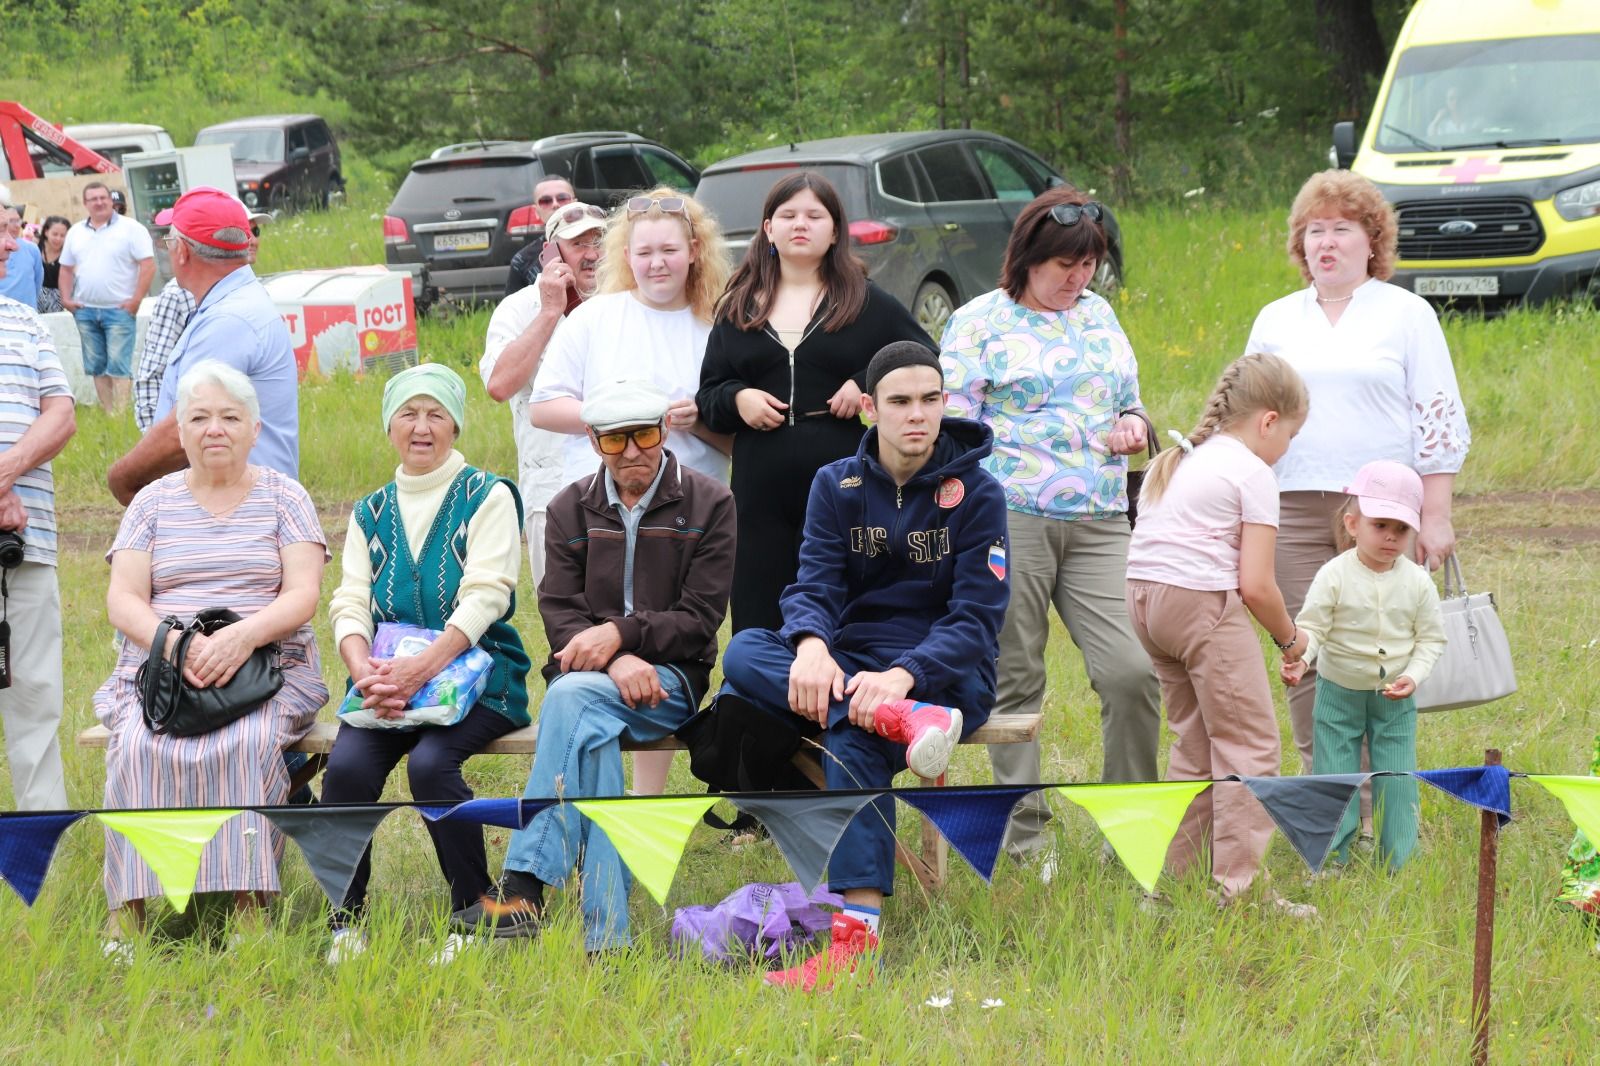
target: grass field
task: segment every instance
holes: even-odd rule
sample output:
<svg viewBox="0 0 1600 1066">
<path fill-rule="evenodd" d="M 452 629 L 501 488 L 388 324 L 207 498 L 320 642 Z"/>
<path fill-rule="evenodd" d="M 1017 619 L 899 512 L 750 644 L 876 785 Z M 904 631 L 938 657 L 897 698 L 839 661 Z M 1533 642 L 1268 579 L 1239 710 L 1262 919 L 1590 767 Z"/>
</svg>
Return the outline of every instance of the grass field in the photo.
<svg viewBox="0 0 1600 1066">
<path fill-rule="evenodd" d="M 669 956 L 670 914 L 635 892 L 636 950 L 594 964 L 584 961 L 575 910 L 566 899 L 542 939 L 467 955 L 443 971 L 425 961 L 443 934 L 445 891 L 418 816 L 391 815 L 376 837 L 374 952 L 337 973 L 324 967 L 323 898 L 291 845 L 272 933 L 228 953 L 220 915 L 168 920 L 125 970 L 101 961 L 100 829 L 89 823 L 68 831 L 36 908 L 0 891 L 1 1062 L 697 1062 L 1459 1062 L 1466 1056 L 1478 816 L 1425 787 L 1418 857 L 1395 877 L 1364 869 L 1307 887 L 1302 864 L 1279 839 L 1268 862 L 1276 887 L 1320 906 L 1321 918 L 1302 925 L 1252 907 L 1218 915 L 1196 879 L 1170 886 L 1176 906 L 1164 918 L 1142 914 L 1126 872 L 1100 862 L 1096 832 L 1083 813 L 1057 806 L 1064 870 L 1051 886 L 1003 860 L 991 889 L 955 859 L 949 888 L 929 902 L 907 878 L 885 912 L 886 964 L 876 984 L 813 1000 L 765 991 L 754 968 L 721 972 Z M 1600 462 L 1582 432 L 1600 425 L 1593 311 L 1557 308 L 1445 324 L 1475 433 L 1457 517 L 1469 583 L 1495 592 L 1514 644 L 1522 691 L 1499 705 L 1426 718 L 1419 733 L 1424 767 L 1475 764 L 1494 745 L 1514 770 L 1584 772 L 1600 701 Z M 1219 367 L 1240 351 L 1257 308 L 1298 284 L 1281 251 L 1281 216 L 1201 209 L 1128 211 L 1129 285 L 1116 304 L 1140 357 L 1144 396 L 1162 426 L 1189 427 Z M 1520 816 L 1502 836 L 1494 1047 L 1500 1062 L 1588 1062 L 1599 1030 L 1592 932 L 1549 901 L 1571 828 L 1557 802 L 1526 782 L 1513 786 Z M 66 737 L 94 721 L 88 699 L 112 665 L 102 557 L 121 514 L 103 488 L 104 466 L 135 439 L 132 426 L 82 410 L 77 437 L 57 464 L 67 658 Z M 388 479 L 393 461 L 377 424 L 378 383 L 340 379 L 302 391 L 302 475 L 337 546 L 352 499 Z M 1099 776 L 1098 715 L 1077 655 L 1058 624 L 1051 633 L 1045 743 L 1047 779 L 1086 782 Z M 276 225 L 265 240 L 264 269 L 376 260 L 382 193 L 358 192 L 345 208 Z M 669 905 L 712 902 L 749 880 L 787 880 L 787 869 L 770 844 L 732 855 L 704 828 L 692 837 Z M 507 415 L 474 386 L 462 448 L 479 466 L 514 470 Z M 488 316 L 479 311 L 421 325 L 425 356 L 466 368 L 475 361 Z M 526 758 L 480 757 L 468 769 L 481 796 L 518 795 L 527 774 Z M 99 753 L 67 749 L 72 802 L 96 806 L 105 776 Z M 545 652 L 525 578 L 518 623 L 536 660 Z M 955 765 L 960 781 L 985 780 L 983 753 L 964 749 Z M 323 617 L 317 621 L 331 688 L 343 687 Z M 696 790 L 681 758 L 673 769 L 672 790 Z M 506 833 L 488 830 L 495 867 Z"/>
</svg>

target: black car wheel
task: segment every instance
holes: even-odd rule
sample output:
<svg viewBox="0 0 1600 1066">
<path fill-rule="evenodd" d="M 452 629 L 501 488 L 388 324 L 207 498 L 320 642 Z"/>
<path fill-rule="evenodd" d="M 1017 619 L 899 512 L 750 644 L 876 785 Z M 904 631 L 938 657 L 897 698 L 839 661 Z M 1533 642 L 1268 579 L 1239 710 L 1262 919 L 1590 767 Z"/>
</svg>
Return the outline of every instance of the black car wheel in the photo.
<svg viewBox="0 0 1600 1066">
<path fill-rule="evenodd" d="M 336 201 L 342 199 L 344 195 L 344 184 L 336 177 L 330 176 L 321 193 L 319 207 L 325 211 Z"/>
<path fill-rule="evenodd" d="M 936 345 L 940 342 L 945 325 L 955 310 L 955 298 L 943 283 L 929 278 L 920 285 L 913 300 L 911 310 L 916 321 L 929 335 Z"/>
</svg>

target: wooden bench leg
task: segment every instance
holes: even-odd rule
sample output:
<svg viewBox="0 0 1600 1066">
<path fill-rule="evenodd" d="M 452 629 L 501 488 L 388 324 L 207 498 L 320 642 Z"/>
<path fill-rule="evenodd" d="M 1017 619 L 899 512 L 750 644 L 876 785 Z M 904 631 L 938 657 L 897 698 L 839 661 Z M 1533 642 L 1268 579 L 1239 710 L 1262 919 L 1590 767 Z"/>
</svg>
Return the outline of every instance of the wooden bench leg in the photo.
<svg viewBox="0 0 1600 1066">
<path fill-rule="evenodd" d="M 328 756 L 323 753 L 310 753 L 305 762 L 291 777 L 288 794 L 292 796 L 301 788 L 308 785 L 326 765 Z"/>
</svg>

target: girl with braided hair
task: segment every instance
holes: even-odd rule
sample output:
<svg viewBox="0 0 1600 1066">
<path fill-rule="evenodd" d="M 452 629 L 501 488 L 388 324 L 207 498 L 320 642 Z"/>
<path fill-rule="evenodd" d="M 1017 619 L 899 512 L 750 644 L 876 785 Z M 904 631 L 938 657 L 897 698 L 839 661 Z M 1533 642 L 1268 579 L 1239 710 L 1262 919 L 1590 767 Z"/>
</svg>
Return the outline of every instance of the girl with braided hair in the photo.
<svg viewBox="0 0 1600 1066">
<path fill-rule="evenodd" d="M 1228 775 L 1277 776 L 1281 760 L 1280 738 L 1269 683 L 1251 615 L 1267 632 L 1289 663 L 1300 659 L 1307 642 L 1288 612 L 1274 575 L 1279 493 L 1271 466 L 1282 456 L 1309 413 L 1306 386 L 1288 362 L 1272 355 L 1250 353 L 1223 371 L 1198 425 L 1186 436 L 1170 433 L 1179 445 L 1162 453 L 1147 470 L 1128 558 L 1127 603 L 1134 631 L 1150 657 L 1161 686 L 1174 742 L 1166 777 L 1171 780 L 1216 780 Z M 1179 876 L 1210 849 L 1211 871 L 1226 906 L 1254 882 L 1274 824 L 1241 783 L 1218 783 L 1192 803 L 1168 853 L 1168 871 Z M 1272 904 L 1295 917 L 1312 917 L 1315 908 L 1271 896 Z"/>
</svg>

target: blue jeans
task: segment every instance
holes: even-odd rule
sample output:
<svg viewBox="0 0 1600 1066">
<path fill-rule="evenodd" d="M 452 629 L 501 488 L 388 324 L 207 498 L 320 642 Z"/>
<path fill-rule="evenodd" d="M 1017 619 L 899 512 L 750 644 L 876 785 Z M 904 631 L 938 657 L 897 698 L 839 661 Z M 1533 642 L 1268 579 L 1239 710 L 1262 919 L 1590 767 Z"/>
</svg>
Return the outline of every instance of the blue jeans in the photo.
<svg viewBox="0 0 1600 1066">
<path fill-rule="evenodd" d="M 846 827 L 828 862 L 828 887 L 836 893 L 853 888 L 873 888 L 887 895 L 893 894 L 895 809 L 893 799 L 885 796 L 863 807 Z M 848 718 L 849 695 L 829 706 L 828 729 L 823 733 L 825 780 L 830 789 L 887 788 L 906 766 L 906 748 L 851 723 Z M 776 715 L 792 715 L 788 700 L 788 679 L 795 655 L 775 631 L 748 628 L 734 635 L 722 659 L 727 688 L 759 708 Z M 962 709 L 964 737 L 986 721 L 995 697 L 973 670 L 966 675 L 961 686 L 948 692 L 912 691 L 911 698 Z M 892 652 L 876 654 L 834 648 L 829 652 L 848 678 L 858 672 L 884 670 L 900 653 Z"/>
<path fill-rule="evenodd" d="M 84 372 L 89 377 L 105 376 L 130 379 L 136 324 L 135 317 L 121 308 L 81 307 L 72 313 L 80 334 Z"/>
<path fill-rule="evenodd" d="M 573 672 L 551 681 L 539 711 L 537 751 L 524 795 L 527 799 L 560 796 L 567 799 L 623 796 L 624 776 L 620 743 L 623 738 L 636 742 L 660 739 L 674 732 L 696 711 L 683 678 L 674 670 L 657 666 L 657 676 L 668 697 L 655 707 L 642 705 L 629 709 L 609 676 L 601 672 Z M 630 940 L 627 898 L 632 879 L 610 840 L 572 806 L 563 803 L 539 813 L 525 828 L 512 834 L 504 868 L 529 873 L 548 884 L 561 887 L 581 857 L 582 906 L 587 951 L 627 946 Z"/>
</svg>

